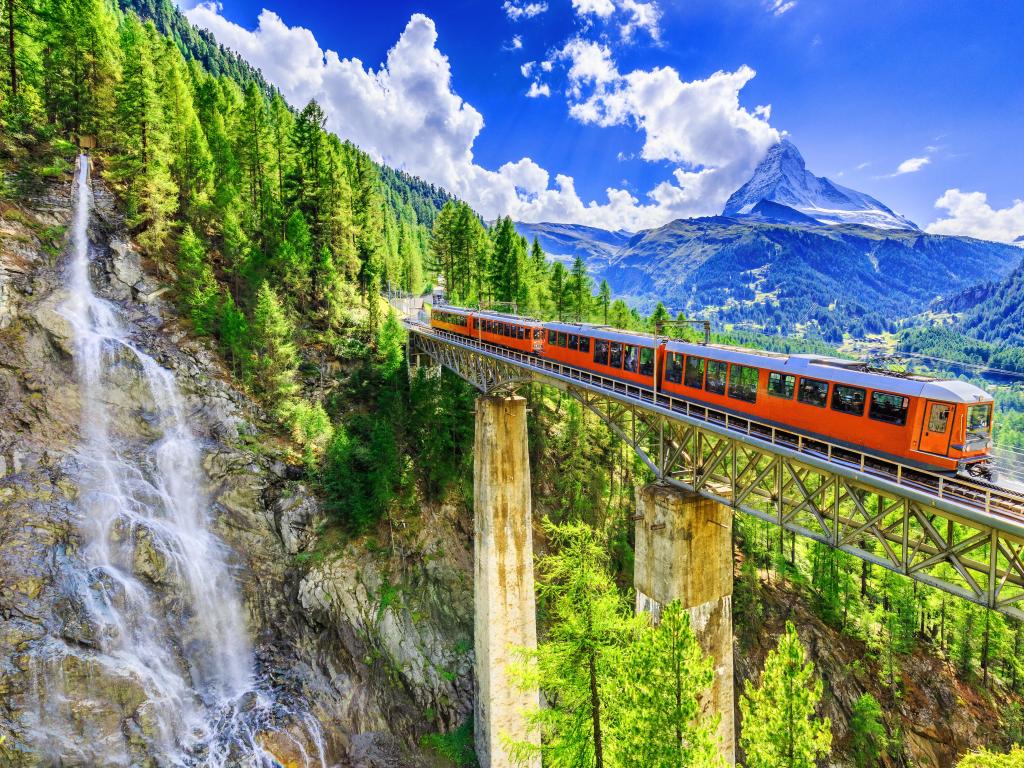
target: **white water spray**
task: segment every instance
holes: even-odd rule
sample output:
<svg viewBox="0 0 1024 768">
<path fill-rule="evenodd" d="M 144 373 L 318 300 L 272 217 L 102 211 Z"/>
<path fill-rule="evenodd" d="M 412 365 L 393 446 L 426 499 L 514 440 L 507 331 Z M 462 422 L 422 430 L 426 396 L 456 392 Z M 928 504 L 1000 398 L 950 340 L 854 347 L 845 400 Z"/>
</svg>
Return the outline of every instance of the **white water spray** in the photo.
<svg viewBox="0 0 1024 768">
<path fill-rule="evenodd" d="M 94 294 L 90 278 L 89 227 L 91 204 L 88 157 L 82 155 L 77 172 L 67 299 L 61 311 L 74 328 L 74 358 L 81 391 L 81 436 L 78 515 L 83 542 L 81 575 L 75 590 L 92 624 L 96 649 L 60 648 L 63 657 L 78 655 L 110 677 L 143 692 L 146 699 L 134 715 L 146 753 L 168 766 L 277 766 L 258 743 L 256 733 L 268 725 L 272 703 L 256 686 L 253 657 L 226 549 L 211 531 L 210 500 L 204 495 L 200 445 L 189 430 L 184 405 L 172 374 L 132 343 L 115 306 Z M 135 765 L 140 747 L 115 733 L 89 744 L 73 737 L 72 715 L 59 689 L 47 697 L 56 711 L 40 712 L 38 734 L 54 756 L 71 754 L 88 764 Z M 138 428 L 124 429 L 124 411 L 141 407 L 151 437 L 140 438 Z M 131 400 L 121 406 L 125 386 L 131 386 Z M 323 765 L 322 755 L 306 764 Z"/>
</svg>

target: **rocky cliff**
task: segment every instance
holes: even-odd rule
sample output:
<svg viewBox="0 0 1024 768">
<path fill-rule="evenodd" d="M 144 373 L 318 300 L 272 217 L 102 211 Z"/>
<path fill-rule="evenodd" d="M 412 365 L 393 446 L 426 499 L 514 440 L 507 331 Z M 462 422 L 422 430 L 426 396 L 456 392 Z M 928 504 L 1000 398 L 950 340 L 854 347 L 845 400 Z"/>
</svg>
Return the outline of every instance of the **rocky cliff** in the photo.
<svg viewBox="0 0 1024 768">
<path fill-rule="evenodd" d="M 470 540 L 463 515 L 451 507 L 423 509 L 424 524 L 398 529 L 386 548 L 352 544 L 313 551 L 323 514 L 289 462 L 290 451 L 267 435 L 259 409 L 233 385 L 215 356 L 188 336 L 160 288 L 172 277 L 133 249 L 109 191 L 96 181 L 90 235 L 93 251 L 92 280 L 96 290 L 118 306 L 134 343 L 171 371 L 188 404 L 190 427 L 203 444 L 208 494 L 214 505 L 214 532 L 231 551 L 261 684 L 273 702 L 253 739 L 284 765 L 362 766 L 429 765 L 434 761 L 415 746 L 424 734 L 461 725 L 471 713 L 471 633 Z M 0 520 L 0 733 L 8 734 L 6 758 L 15 765 L 90 765 L 88 743 L 118 740 L 137 765 L 157 765 L 144 695 L 130 675 L 115 674 L 98 663 L 96 629 L 69 582 L 83 545 L 76 509 L 80 394 L 72 360 L 71 329 L 60 309 L 64 296 L 65 231 L 71 215 L 71 186 L 65 180 L 19 206 L 0 207 Z M 137 371 L 127 364 L 117 374 L 120 385 L 105 391 L 120 434 L 146 439 L 154 431 Z M 163 596 L 162 608 L 173 614 L 174 575 L 142 536 L 135 544 L 134 574 Z M 59 709 L 74 726 L 77 745 L 50 729 L 48 713 Z M 239 750 L 225 758 L 225 765 L 249 764 Z"/>
</svg>

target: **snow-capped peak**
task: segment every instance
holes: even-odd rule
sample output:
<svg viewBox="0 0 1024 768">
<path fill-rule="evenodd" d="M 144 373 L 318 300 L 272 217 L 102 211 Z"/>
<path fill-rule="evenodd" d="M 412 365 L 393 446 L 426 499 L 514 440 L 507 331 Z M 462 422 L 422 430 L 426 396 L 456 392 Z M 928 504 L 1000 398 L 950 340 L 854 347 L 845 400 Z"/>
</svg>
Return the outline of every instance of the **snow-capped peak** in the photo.
<svg viewBox="0 0 1024 768">
<path fill-rule="evenodd" d="M 768 201 L 791 208 L 824 224 L 858 224 L 880 228 L 917 230 L 918 226 L 869 195 L 839 185 L 824 177 L 818 177 L 806 169 L 804 159 L 794 144 L 784 139 L 771 148 L 755 170 L 751 178 L 729 198 L 723 211 L 723 216 L 738 217 L 750 215 L 761 201 Z"/>
</svg>

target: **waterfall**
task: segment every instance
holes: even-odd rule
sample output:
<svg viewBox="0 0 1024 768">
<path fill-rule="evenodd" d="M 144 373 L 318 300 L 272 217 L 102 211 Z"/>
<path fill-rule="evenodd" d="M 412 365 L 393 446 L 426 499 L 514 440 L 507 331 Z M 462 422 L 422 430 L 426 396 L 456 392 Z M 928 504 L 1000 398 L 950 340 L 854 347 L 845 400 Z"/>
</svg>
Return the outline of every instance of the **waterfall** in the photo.
<svg viewBox="0 0 1024 768">
<path fill-rule="evenodd" d="M 185 405 L 172 374 L 132 342 L 115 305 L 95 295 L 90 278 L 89 228 L 91 203 L 88 156 L 81 155 L 77 169 L 66 300 L 61 311 L 73 328 L 74 360 L 81 396 L 81 436 L 76 479 L 79 489 L 76 513 L 82 543 L 73 591 L 90 623 L 91 648 L 83 649 L 67 643 L 55 654 L 63 661 L 46 685 L 55 687 L 39 710 L 37 732 L 44 752 L 61 764 L 69 755 L 86 765 L 138 765 L 141 755 L 149 755 L 161 766 L 277 766 L 258 743 L 257 734 L 271 727 L 275 704 L 258 680 L 227 549 L 211 530 L 210 500 L 205 496 L 201 445 L 189 429 Z M 133 737 L 98 727 L 92 730 L 105 737 L 90 740 L 80 722 L 89 705 L 60 692 L 67 658 L 79 654 L 86 666 L 144 696 L 132 715 Z M 141 408 L 143 431 L 124 428 L 124 410 Z M 308 765 L 323 765 L 322 755 L 306 761 Z"/>
</svg>

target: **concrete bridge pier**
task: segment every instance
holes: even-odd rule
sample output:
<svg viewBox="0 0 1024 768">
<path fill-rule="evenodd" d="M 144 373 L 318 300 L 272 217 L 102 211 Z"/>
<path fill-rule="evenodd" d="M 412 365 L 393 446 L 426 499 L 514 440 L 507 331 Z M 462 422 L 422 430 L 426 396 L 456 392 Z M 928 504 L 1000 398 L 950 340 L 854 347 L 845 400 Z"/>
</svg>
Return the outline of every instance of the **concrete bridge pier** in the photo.
<svg viewBox="0 0 1024 768">
<path fill-rule="evenodd" d="M 503 740 L 525 741 L 531 738 L 527 732 L 524 712 L 539 707 L 539 691 L 523 691 L 510 683 L 506 666 L 516 661 L 512 646 L 536 648 L 536 618 L 533 567 L 532 512 L 525 398 L 479 396 L 476 401 L 474 478 L 475 672 L 477 684 L 475 703 L 475 746 L 481 768 L 512 768 L 513 764 Z M 539 755 L 526 764 L 526 768 L 541 768 Z"/>
<path fill-rule="evenodd" d="M 715 677 L 705 705 L 706 710 L 721 715 L 719 736 L 728 765 L 735 765 L 735 745 L 732 618 L 733 560 L 731 533 L 733 512 L 730 508 L 692 492 L 662 484 L 651 484 L 638 491 L 634 581 L 637 611 L 646 610 L 657 616 L 662 606 L 677 600 L 688 610 L 692 627 L 704 651 L 714 659 Z"/>
</svg>

